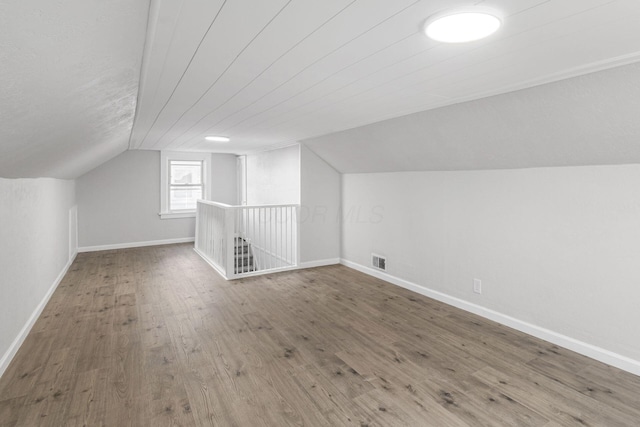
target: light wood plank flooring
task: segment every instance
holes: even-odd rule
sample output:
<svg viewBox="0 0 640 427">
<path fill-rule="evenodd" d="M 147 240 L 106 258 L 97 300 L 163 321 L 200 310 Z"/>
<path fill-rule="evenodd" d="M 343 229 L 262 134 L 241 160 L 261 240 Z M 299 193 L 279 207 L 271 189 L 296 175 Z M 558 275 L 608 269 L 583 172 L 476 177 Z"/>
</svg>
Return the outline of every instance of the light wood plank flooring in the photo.
<svg viewBox="0 0 640 427">
<path fill-rule="evenodd" d="M 323 426 L 635 426 L 640 425 L 640 378 L 342 266 L 333 266 L 225 282 L 187 244 L 80 254 L 0 382 L 0 425 L 30 426 L 286 426 L 290 425 Z"/>
</svg>

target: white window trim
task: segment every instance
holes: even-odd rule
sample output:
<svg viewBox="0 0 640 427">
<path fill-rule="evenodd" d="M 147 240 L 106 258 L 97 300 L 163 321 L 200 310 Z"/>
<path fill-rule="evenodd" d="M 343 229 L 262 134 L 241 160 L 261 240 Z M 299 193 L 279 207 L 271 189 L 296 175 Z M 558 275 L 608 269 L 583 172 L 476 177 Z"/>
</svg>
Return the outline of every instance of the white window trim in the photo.
<svg viewBox="0 0 640 427">
<path fill-rule="evenodd" d="M 196 216 L 196 210 L 190 210 L 170 211 L 168 206 L 169 196 L 169 162 L 177 160 L 199 161 L 203 161 L 203 172 L 204 198 L 209 201 L 211 192 L 210 178 L 211 164 L 211 153 L 181 152 L 161 151 L 161 175 L 160 179 L 161 185 L 161 209 L 159 215 L 161 219 L 190 218 Z"/>
</svg>

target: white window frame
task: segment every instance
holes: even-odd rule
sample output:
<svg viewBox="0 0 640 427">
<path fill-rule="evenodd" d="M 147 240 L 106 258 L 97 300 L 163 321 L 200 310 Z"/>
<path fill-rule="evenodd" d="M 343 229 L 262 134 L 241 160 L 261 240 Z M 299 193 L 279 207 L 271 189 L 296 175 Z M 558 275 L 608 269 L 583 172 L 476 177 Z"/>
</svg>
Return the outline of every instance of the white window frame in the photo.
<svg viewBox="0 0 640 427">
<path fill-rule="evenodd" d="M 170 182 L 169 177 L 170 173 L 169 168 L 170 161 L 202 161 L 203 169 L 203 177 L 204 199 L 210 199 L 210 184 L 209 180 L 211 167 L 211 153 L 179 152 L 161 151 L 161 175 L 160 179 L 161 185 L 161 209 L 159 215 L 161 219 L 186 218 L 195 217 L 197 210 L 191 210 L 169 211 L 169 200 Z"/>
</svg>

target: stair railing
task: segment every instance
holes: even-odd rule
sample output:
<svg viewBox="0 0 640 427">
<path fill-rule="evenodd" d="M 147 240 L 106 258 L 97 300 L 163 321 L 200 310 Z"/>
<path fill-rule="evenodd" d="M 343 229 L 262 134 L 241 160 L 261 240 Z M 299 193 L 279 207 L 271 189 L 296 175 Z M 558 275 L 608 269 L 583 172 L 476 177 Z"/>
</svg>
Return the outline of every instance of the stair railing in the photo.
<svg viewBox="0 0 640 427">
<path fill-rule="evenodd" d="M 292 204 L 274 205 L 235 206 L 214 202 L 199 200 L 197 205 L 195 251 L 227 280 L 291 269 L 298 267 L 299 251 L 299 242 L 298 225 L 299 205 Z"/>
</svg>

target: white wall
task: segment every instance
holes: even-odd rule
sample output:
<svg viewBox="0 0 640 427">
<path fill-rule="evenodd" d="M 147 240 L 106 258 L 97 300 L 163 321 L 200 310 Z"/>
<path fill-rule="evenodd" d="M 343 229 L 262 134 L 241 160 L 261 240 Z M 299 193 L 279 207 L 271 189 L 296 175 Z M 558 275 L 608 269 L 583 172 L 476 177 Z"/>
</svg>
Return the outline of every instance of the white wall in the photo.
<svg viewBox="0 0 640 427">
<path fill-rule="evenodd" d="M 301 210 L 300 215 L 300 237 L 301 241 L 300 256 L 302 263 L 336 260 L 340 259 L 340 227 L 341 175 L 327 163 L 305 146 L 301 146 L 300 157 Z"/>
<path fill-rule="evenodd" d="M 149 242 L 193 238 L 195 233 L 195 218 L 162 219 L 157 215 L 160 211 L 160 151 L 131 150 L 127 151 L 77 179 L 77 186 L 79 234 L 79 244 L 81 248 L 110 245 L 134 244 L 140 242 Z M 223 203 L 236 203 L 236 190 L 235 155 L 212 155 L 212 198 Z"/>
<path fill-rule="evenodd" d="M 75 192 L 74 181 L 51 179 L 23 179 L 11 180 L 0 177 L 0 376 L 15 353 L 35 319 L 32 315 L 39 314 L 50 294 L 75 254 L 69 254 L 69 211 L 75 204 Z"/>
<path fill-rule="evenodd" d="M 342 193 L 344 216 L 342 247 L 343 259 L 369 267 L 371 252 L 387 256 L 388 274 L 469 302 L 640 362 L 640 206 L 640 165 L 622 166 L 595 166 L 493 171 L 413 172 L 344 175 Z M 482 279 L 483 295 L 472 293 L 472 278 Z"/>
<path fill-rule="evenodd" d="M 222 203 L 233 205 L 238 204 L 237 177 L 237 156 L 233 154 L 212 154 L 211 167 L 211 200 Z"/>
<path fill-rule="evenodd" d="M 90 247 L 193 237 L 195 232 L 195 219 L 191 218 L 161 220 L 158 214 L 160 210 L 160 151 L 127 151 L 77 179 L 77 191 L 79 234 L 79 247 Z"/>
<path fill-rule="evenodd" d="M 300 150 L 298 144 L 283 148 L 246 155 L 247 181 L 247 205 L 271 204 L 300 204 Z"/>
</svg>

